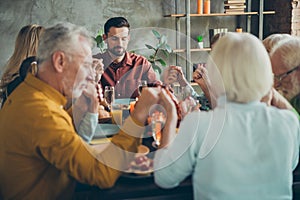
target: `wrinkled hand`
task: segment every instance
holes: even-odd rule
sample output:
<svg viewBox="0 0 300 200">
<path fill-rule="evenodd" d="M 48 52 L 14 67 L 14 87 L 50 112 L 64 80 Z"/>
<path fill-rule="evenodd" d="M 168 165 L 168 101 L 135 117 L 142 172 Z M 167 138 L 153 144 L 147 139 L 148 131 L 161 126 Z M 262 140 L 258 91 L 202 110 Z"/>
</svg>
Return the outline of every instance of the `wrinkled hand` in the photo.
<svg viewBox="0 0 300 200">
<path fill-rule="evenodd" d="M 170 96 L 165 89 L 162 89 L 159 95 L 160 98 L 158 103 L 162 105 L 162 106 L 166 111 L 168 116 L 171 115 L 175 115 L 177 118 L 177 112 L 175 104 Z"/>
<path fill-rule="evenodd" d="M 183 72 L 181 67 L 179 66 L 169 66 L 168 69 L 166 69 L 164 77 L 164 83 L 169 84 L 173 84 L 175 82 L 179 82 L 179 84 L 183 87 L 187 85 L 188 84 L 187 80 L 186 80 Z"/>
<path fill-rule="evenodd" d="M 206 65 L 202 63 L 197 65 L 197 69 L 194 71 L 193 76 L 193 80 L 200 86 L 203 91 L 207 91 L 208 89 L 208 85 L 210 82 L 208 77 L 208 73 L 206 67 L 204 66 Z"/>
<path fill-rule="evenodd" d="M 95 80 L 94 80 L 96 83 L 100 81 L 101 77 L 104 72 L 104 68 L 103 59 L 101 59 L 93 58 L 93 67 Z"/>
<path fill-rule="evenodd" d="M 81 96 L 77 99 L 76 104 L 78 106 L 82 106 L 82 108 L 86 108 L 86 111 L 88 111 L 92 113 L 96 113 L 98 112 L 98 108 L 99 104 L 97 90 L 95 84 L 91 82 L 88 82 L 87 86 L 83 91 Z"/>
<path fill-rule="evenodd" d="M 269 107 L 270 105 L 276 107 L 280 109 L 287 109 L 292 111 L 295 109 L 292 106 L 285 97 L 284 97 L 274 88 L 272 88 L 268 94 L 261 99 L 261 102 L 266 102 Z"/>
<path fill-rule="evenodd" d="M 271 104 L 273 97 L 273 87 L 268 93 L 268 94 L 264 96 L 261 100 L 261 102 L 265 102 L 268 106 L 271 106 Z"/>
<path fill-rule="evenodd" d="M 132 113 L 131 116 L 140 122 L 143 123 L 147 120 L 147 118 L 149 115 L 150 108 L 154 105 L 158 103 L 159 99 L 159 94 L 161 90 L 161 88 L 159 87 L 147 87 L 143 89 L 138 101 L 137 102 L 135 106 L 135 108 Z"/>
</svg>

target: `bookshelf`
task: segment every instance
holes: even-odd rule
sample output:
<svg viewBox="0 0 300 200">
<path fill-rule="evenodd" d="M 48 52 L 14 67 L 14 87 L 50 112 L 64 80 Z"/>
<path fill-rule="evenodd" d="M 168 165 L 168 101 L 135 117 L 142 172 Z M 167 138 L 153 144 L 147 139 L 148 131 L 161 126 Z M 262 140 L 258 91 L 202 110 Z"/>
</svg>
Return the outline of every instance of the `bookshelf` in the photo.
<svg viewBox="0 0 300 200">
<path fill-rule="evenodd" d="M 263 16 L 269 14 L 275 14 L 275 11 L 264 11 L 264 0 L 259 0 L 259 7 L 258 11 L 251 11 L 252 0 L 246 0 L 246 7 L 245 12 L 235 13 L 221 13 L 199 14 L 195 14 L 190 12 L 191 4 L 190 6 L 191 0 L 185 0 L 185 13 L 174 13 L 163 16 L 166 17 L 175 18 L 176 23 L 175 26 L 176 32 L 180 32 L 181 27 L 180 26 L 181 19 L 185 19 L 185 29 L 187 37 L 186 38 L 186 48 L 180 48 L 180 36 L 178 33 L 176 36 L 176 49 L 173 50 L 174 53 L 185 53 L 186 59 L 186 76 L 187 80 L 191 80 L 192 74 L 192 63 L 190 63 L 191 59 L 191 52 L 208 52 L 212 49 L 209 48 L 197 49 L 191 49 L 191 18 L 196 17 L 213 17 L 220 16 L 224 17 L 229 16 L 247 16 L 246 25 L 246 32 L 251 32 L 251 16 L 258 16 L 258 36 L 261 40 L 263 36 Z M 179 7 L 179 1 L 176 1 L 177 7 Z"/>
</svg>

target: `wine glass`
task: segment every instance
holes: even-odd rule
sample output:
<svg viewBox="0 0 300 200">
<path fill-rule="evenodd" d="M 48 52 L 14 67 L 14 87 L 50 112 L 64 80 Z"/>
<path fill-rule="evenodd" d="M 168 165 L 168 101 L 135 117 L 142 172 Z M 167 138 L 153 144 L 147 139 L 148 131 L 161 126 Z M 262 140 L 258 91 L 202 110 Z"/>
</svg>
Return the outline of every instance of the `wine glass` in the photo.
<svg viewBox="0 0 300 200">
<path fill-rule="evenodd" d="M 164 125 L 164 120 L 163 113 L 161 112 L 153 112 L 151 116 L 151 120 L 152 136 L 154 140 L 152 144 L 152 146 L 156 148 L 160 145 L 161 139 L 161 132 Z"/>
<path fill-rule="evenodd" d="M 114 101 L 114 87 L 112 86 L 105 86 L 104 95 L 104 97 L 106 101 L 110 106 L 111 108 L 111 105 Z"/>
</svg>

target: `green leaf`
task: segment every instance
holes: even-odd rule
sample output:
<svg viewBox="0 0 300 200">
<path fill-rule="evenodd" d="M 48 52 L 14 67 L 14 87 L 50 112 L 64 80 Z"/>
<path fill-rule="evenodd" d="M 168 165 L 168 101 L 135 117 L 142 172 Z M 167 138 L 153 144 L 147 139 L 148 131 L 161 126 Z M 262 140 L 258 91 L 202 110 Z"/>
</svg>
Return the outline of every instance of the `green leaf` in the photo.
<svg viewBox="0 0 300 200">
<path fill-rule="evenodd" d="M 102 36 L 98 35 L 95 39 L 97 43 L 98 44 L 103 42 L 103 40 Z"/>
<path fill-rule="evenodd" d="M 169 55 L 169 52 L 166 50 L 165 49 L 161 49 L 161 50 L 166 57 L 170 56 Z"/>
<path fill-rule="evenodd" d="M 104 31 L 101 27 L 98 32 L 98 35 L 102 36 L 104 33 Z"/>
<path fill-rule="evenodd" d="M 165 44 L 165 47 L 169 54 L 170 53 L 172 52 L 172 48 L 167 44 Z"/>
<path fill-rule="evenodd" d="M 203 37 L 204 36 L 201 35 L 197 36 L 197 40 L 198 42 L 202 42 L 203 41 Z"/>
<path fill-rule="evenodd" d="M 144 45 L 149 49 L 151 49 L 155 50 L 157 49 L 152 46 L 147 44 Z"/>
<path fill-rule="evenodd" d="M 158 49 L 163 48 L 161 47 L 165 44 L 159 43 L 156 45 L 156 49 Z"/>
<path fill-rule="evenodd" d="M 166 63 L 163 59 L 159 58 L 161 59 L 157 59 L 157 60 L 161 65 L 165 67 L 166 65 Z"/>
<path fill-rule="evenodd" d="M 158 65 L 154 64 L 152 66 L 153 69 L 159 72 L 160 75 L 162 71 L 161 69 Z"/>
<path fill-rule="evenodd" d="M 167 37 L 164 35 L 162 35 L 160 41 L 161 44 L 166 44 L 167 40 Z"/>
<path fill-rule="evenodd" d="M 153 29 L 152 31 L 156 38 L 159 40 L 161 37 L 160 33 Z"/>
</svg>

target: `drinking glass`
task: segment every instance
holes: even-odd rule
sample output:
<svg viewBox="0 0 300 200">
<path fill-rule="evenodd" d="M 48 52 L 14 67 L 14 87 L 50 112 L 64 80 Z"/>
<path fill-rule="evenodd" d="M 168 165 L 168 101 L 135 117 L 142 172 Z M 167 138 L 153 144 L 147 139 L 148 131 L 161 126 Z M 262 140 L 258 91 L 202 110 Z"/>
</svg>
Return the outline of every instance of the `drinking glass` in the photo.
<svg viewBox="0 0 300 200">
<path fill-rule="evenodd" d="M 114 101 L 115 97 L 114 94 L 115 96 L 114 91 L 114 87 L 112 86 L 105 86 L 104 95 L 104 97 L 107 103 L 111 106 L 111 105 Z"/>
<path fill-rule="evenodd" d="M 139 95 L 141 95 L 142 89 L 146 87 L 147 87 L 147 80 L 141 80 L 139 84 L 138 89 Z"/>
<path fill-rule="evenodd" d="M 118 125 L 122 125 L 123 121 L 123 111 L 122 104 L 117 104 L 113 103 L 111 109 L 112 121 L 113 123 Z"/>
<path fill-rule="evenodd" d="M 161 132 L 164 125 L 164 121 L 163 114 L 162 112 L 155 112 L 151 114 L 151 120 L 152 136 L 154 140 L 152 146 L 157 148 L 160 144 L 161 140 Z"/>
</svg>

